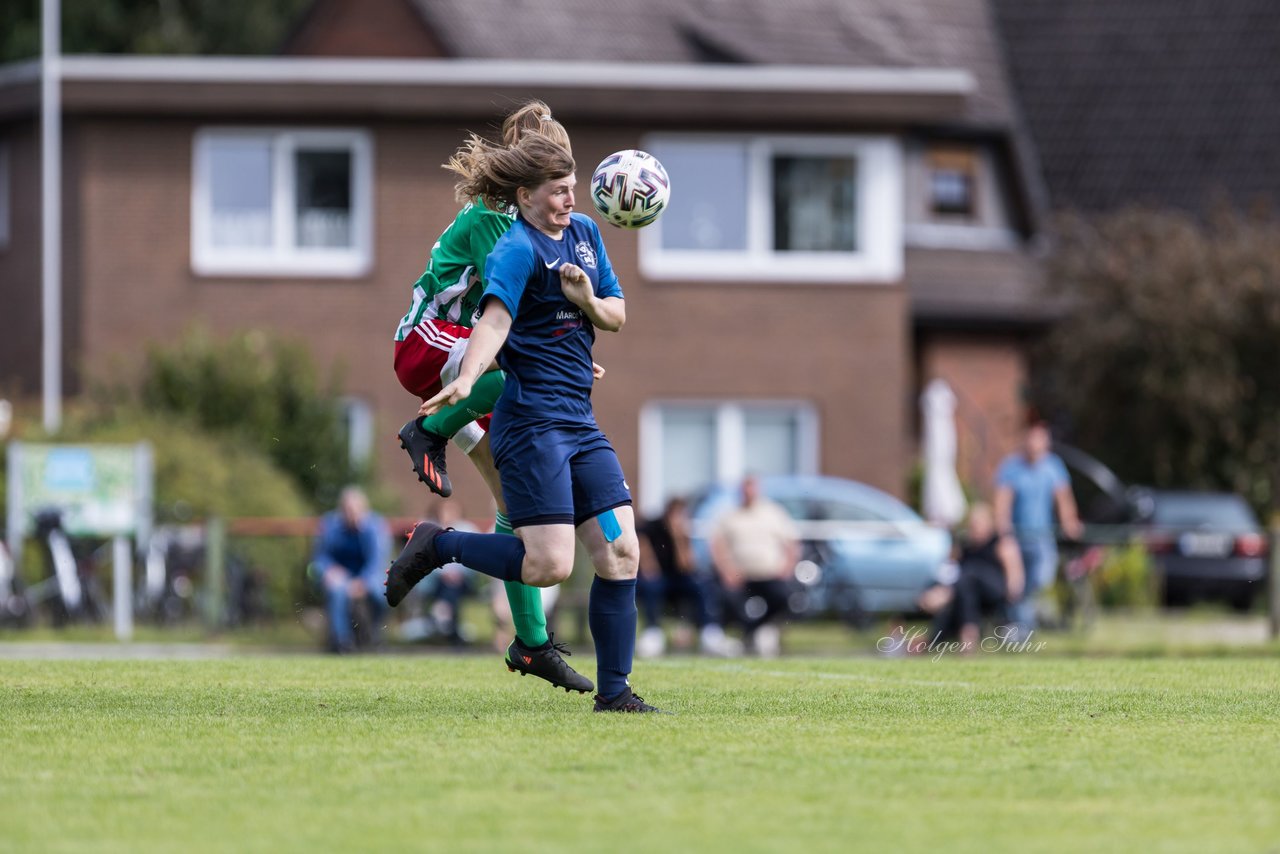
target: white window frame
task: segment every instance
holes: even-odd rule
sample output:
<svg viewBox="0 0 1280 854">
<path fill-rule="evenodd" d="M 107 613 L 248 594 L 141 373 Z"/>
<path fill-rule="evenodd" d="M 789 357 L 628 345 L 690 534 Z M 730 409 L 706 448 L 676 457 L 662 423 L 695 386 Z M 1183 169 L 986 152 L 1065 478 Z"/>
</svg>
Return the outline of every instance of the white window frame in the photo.
<svg viewBox="0 0 1280 854">
<path fill-rule="evenodd" d="M 716 399 L 658 399 L 642 405 L 639 418 L 640 474 L 640 510 L 644 516 L 654 516 L 662 512 L 665 492 L 662 461 L 663 453 L 663 413 L 678 409 L 714 412 L 716 444 L 715 482 L 720 483 L 738 483 L 750 470 L 744 458 L 746 412 L 783 412 L 797 416 L 797 474 L 816 475 L 820 470 L 820 420 L 816 407 L 810 401 L 777 399 L 760 400 Z"/>
<path fill-rule="evenodd" d="M 954 249 L 976 251 L 1015 251 L 1020 245 L 1018 234 L 1011 229 L 974 225 L 934 223 L 908 223 L 905 232 L 907 245 L 913 248 L 930 249 Z"/>
<path fill-rule="evenodd" d="M 245 127 L 219 127 L 197 129 L 193 144 L 191 223 L 192 268 L 197 274 L 210 276 L 253 275 L 351 278 L 366 275 L 372 268 L 373 227 L 373 145 L 370 133 L 360 129 L 312 129 Z M 210 142 L 231 139 L 266 141 L 272 152 L 272 208 L 274 245 L 263 249 L 215 247 L 211 240 Z M 342 147 L 351 151 L 352 175 L 351 212 L 353 245 L 349 248 L 295 247 L 294 184 L 295 153 L 299 148 Z"/>
<path fill-rule="evenodd" d="M 5 250 L 9 248 L 11 237 L 12 203 L 11 157 L 8 140 L 0 139 L 0 250 Z"/>
<path fill-rule="evenodd" d="M 903 274 L 904 181 L 902 143 L 894 136 L 767 136 L 680 134 L 657 134 L 646 137 L 641 144 L 648 150 L 667 144 L 709 142 L 745 145 L 748 165 L 746 250 L 675 250 L 662 248 L 663 219 L 640 231 L 640 268 L 644 276 L 658 280 L 729 280 L 741 282 L 769 282 L 788 281 L 845 284 L 876 284 L 901 282 Z M 770 165 L 774 155 L 851 157 L 856 161 L 857 250 L 850 252 L 793 252 L 772 250 L 774 217 Z M 671 190 L 677 198 L 681 188 L 676 183 Z"/>
</svg>

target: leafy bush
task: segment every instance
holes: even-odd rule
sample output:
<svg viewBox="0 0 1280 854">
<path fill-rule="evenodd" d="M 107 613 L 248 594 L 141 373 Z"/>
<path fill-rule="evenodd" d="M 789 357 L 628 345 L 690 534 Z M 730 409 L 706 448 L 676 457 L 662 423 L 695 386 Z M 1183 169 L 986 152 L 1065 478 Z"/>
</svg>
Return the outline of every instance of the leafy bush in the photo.
<svg viewBox="0 0 1280 854">
<path fill-rule="evenodd" d="M 210 435 L 184 417 L 120 411 L 107 419 L 68 433 L 103 442 L 131 442 L 145 440 L 152 444 L 155 474 L 155 504 L 158 523 L 206 520 L 211 517 L 299 517 L 311 515 L 312 507 L 293 479 L 260 450 L 239 437 Z M 236 539 L 230 543 L 232 552 L 261 578 L 270 612 L 278 617 L 288 614 L 297 599 L 310 542 L 296 538 L 258 537 Z"/>
<path fill-rule="evenodd" d="M 1127 546 L 1109 549 L 1097 571 L 1092 576 L 1096 596 L 1099 604 L 1104 607 L 1147 609 L 1154 607 L 1158 598 L 1158 587 L 1152 559 L 1143 545 L 1135 543 Z"/>
<path fill-rule="evenodd" d="M 295 483 L 262 452 L 243 440 L 209 434 L 188 419 L 168 414 L 147 414 L 122 410 L 106 415 L 83 414 L 69 418 L 61 434 L 62 441 L 117 443 L 150 442 L 153 452 L 155 479 L 155 504 L 158 523 L 206 519 L 210 517 L 303 516 L 312 513 L 307 500 Z"/>
<path fill-rule="evenodd" d="M 1108 463 L 1124 481 L 1162 487 L 1225 489 L 1243 494 L 1261 513 L 1280 503 L 1280 373 L 1273 368 L 1280 362 L 1280 218 L 1272 214 L 1245 215 L 1226 208 L 1203 220 L 1178 212 L 1132 209 L 1092 217 L 1072 216 L 1061 218 L 1048 275 L 1065 311 L 1039 353 L 1034 394 L 1036 406 L 1062 425 L 1063 435 Z"/>
<path fill-rule="evenodd" d="M 294 479 L 314 511 L 332 507 L 342 486 L 367 479 L 367 474 L 350 465 L 345 428 L 340 417 L 335 380 L 322 386 L 307 352 L 302 346 L 276 339 L 257 331 L 240 333 L 219 342 L 202 331 L 193 331 L 176 348 L 150 348 L 139 391 L 140 402 L 148 410 L 183 417 L 212 434 L 236 437 L 238 445 L 250 445 L 259 449 Z"/>
</svg>

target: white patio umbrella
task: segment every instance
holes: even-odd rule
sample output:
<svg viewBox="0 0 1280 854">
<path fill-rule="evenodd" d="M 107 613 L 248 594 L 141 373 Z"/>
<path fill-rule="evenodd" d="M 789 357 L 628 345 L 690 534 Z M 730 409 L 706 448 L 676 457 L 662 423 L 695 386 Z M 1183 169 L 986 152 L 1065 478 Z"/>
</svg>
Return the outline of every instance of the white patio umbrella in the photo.
<svg viewBox="0 0 1280 854">
<path fill-rule="evenodd" d="M 957 445 L 955 416 L 956 396 L 944 380 L 936 378 L 929 382 L 921 396 L 924 438 L 923 447 L 924 473 L 922 504 L 925 517 L 929 522 L 951 527 L 963 519 L 968 506 L 956 472 Z"/>
</svg>

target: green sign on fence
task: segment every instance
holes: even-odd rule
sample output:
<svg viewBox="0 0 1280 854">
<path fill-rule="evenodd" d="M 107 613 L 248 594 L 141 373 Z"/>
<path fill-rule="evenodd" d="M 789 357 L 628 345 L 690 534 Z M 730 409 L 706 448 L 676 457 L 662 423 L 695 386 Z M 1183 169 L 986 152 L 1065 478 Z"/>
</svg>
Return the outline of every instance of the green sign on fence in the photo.
<svg viewBox="0 0 1280 854">
<path fill-rule="evenodd" d="M 72 536 L 147 536 L 151 522 L 152 478 L 151 454 L 149 445 L 62 445 L 13 442 L 8 449 L 8 531 L 10 540 L 32 533 L 35 515 L 46 508 L 61 511 L 63 527 Z"/>
</svg>

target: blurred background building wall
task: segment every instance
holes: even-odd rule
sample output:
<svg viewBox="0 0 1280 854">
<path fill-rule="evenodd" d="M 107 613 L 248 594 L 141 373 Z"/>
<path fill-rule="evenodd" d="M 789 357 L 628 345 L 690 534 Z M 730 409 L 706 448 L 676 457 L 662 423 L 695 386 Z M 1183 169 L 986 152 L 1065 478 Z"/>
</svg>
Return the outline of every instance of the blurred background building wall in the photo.
<svg viewBox="0 0 1280 854">
<path fill-rule="evenodd" d="M 889 180 L 893 191 L 856 213 L 860 223 L 890 221 L 883 269 L 868 277 L 853 257 L 847 275 L 653 275 L 640 237 L 607 229 L 605 237 L 629 298 L 630 322 L 623 336 L 600 335 L 598 358 L 610 371 L 597 390 L 598 412 L 649 507 L 676 487 L 660 465 L 672 452 L 652 437 L 682 435 L 702 444 L 717 463 L 680 487 L 745 470 L 818 470 L 904 493 L 917 445 L 916 396 L 934 375 L 948 380 L 958 394 L 962 477 L 981 485 L 1018 428 L 1026 343 L 1052 318 L 1033 249 L 1043 211 L 1034 153 L 1016 118 L 991 12 L 984 0 L 896 3 L 813 0 L 783 7 L 767 3 L 602 4 L 568 0 L 536 4 L 321 0 L 304 15 L 278 58 L 235 60 L 105 58 L 68 63 L 65 96 L 67 390 L 74 395 L 94 371 L 127 376 L 151 341 L 173 340 L 195 321 L 220 332 L 257 325 L 309 340 L 321 365 L 342 364 L 348 392 L 372 408 L 379 436 L 390 436 L 415 407 L 391 374 L 391 334 L 435 239 L 457 210 L 442 164 L 469 130 L 489 131 L 503 113 L 528 96 L 545 98 L 572 133 L 580 172 L 579 210 L 588 210 L 585 175 L 606 153 L 623 148 L 725 139 L 747 151 L 775 151 L 758 162 L 777 170 L 790 151 L 850 143 L 849 159 L 864 163 L 862 143 L 884 144 L 893 174 L 859 172 L 858 185 Z M 271 143 L 317 131 L 354 134 L 368 162 L 372 244 L 347 274 L 255 273 L 201 270 L 191 217 L 204 182 L 196 168 L 201 139 L 210 134 L 257 134 Z M 38 386 L 38 241 L 24 203 L 29 238 L 0 254 L 0 275 L 13 269 L 13 309 L 0 317 L 4 380 L 32 393 Z M 0 85 L 4 144 L 14 152 L 14 199 L 34 181 L 35 105 L 17 83 Z M 393 440 L 375 442 L 379 466 L 411 505 L 423 499 Z M 484 495 L 466 466 L 457 466 L 462 497 Z M 781 204 L 765 187 L 755 187 L 745 204 Z M 787 82 L 794 65 L 813 67 Z"/>
</svg>

